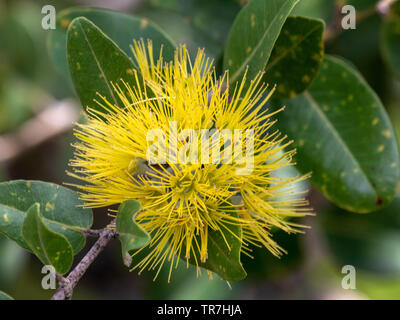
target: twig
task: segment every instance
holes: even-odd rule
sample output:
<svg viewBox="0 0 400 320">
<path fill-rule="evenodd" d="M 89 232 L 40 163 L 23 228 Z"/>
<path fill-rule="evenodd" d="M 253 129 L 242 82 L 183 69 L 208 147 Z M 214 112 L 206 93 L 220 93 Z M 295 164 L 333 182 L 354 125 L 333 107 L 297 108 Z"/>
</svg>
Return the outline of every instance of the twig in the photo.
<svg viewBox="0 0 400 320">
<path fill-rule="evenodd" d="M 89 267 L 97 257 L 104 249 L 112 239 L 114 239 L 117 235 L 116 231 L 105 228 L 99 233 L 99 238 L 93 246 L 85 256 L 68 276 L 60 281 L 60 287 L 54 295 L 53 294 L 52 300 L 63 300 L 70 299 L 72 295 L 73 290 L 79 281 L 85 273 Z"/>
</svg>

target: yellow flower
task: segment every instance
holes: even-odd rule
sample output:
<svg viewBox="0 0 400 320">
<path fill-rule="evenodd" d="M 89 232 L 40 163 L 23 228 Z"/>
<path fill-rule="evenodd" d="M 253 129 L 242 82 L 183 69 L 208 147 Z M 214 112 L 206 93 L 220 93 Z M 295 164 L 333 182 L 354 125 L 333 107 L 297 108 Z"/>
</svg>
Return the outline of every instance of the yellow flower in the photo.
<svg viewBox="0 0 400 320">
<path fill-rule="evenodd" d="M 218 80 L 210 60 L 206 59 L 204 51 L 199 50 L 192 64 L 185 46 L 178 47 L 173 62 L 164 63 L 160 54 L 158 61 L 154 63 L 151 41 L 146 46 L 142 40 L 134 44 L 133 51 L 139 72 L 135 72 L 133 88 L 124 82 L 113 87 L 123 106 L 113 105 L 103 97 L 97 102 L 106 112 L 89 109 L 88 123 L 78 124 L 75 133 L 79 141 L 75 146 L 75 156 L 70 165 L 75 169 L 71 175 L 84 181 L 86 185 L 78 186 L 87 207 L 101 207 L 121 203 L 128 199 L 136 199 L 143 205 L 136 221 L 152 235 L 149 253 L 135 266 L 140 270 L 158 268 L 157 275 L 166 260 L 170 263 L 170 271 L 178 264 L 179 256 L 188 259 L 195 257 L 196 264 L 206 261 L 208 256 L 208 234 L 211 230 L 223 233 L 229 225 L 240 225 L 242 229 L 242 253 L 251 255 L 251 245 L 266 247 L 274 256 L 279 256 L 285 251 L 272 239 L 271 228 L 276 227 L 289 233 L 298 232 L 301 226 L 291 221 L 287 217 L 300 217 L 310 213 L 302 194 L 296 194 L 295 184 L 308 177 L 282 178 L 273 173 L 292 164 L 293 151 L 283 151 L 290 143 L 278 131 L 273 129 L 272 113 L 267 113 L 265 105 L 273 91 L 267 92 L 267 88 L 261 81 L 261 73 L 245 87 L 245 77 L 229 94 L 227 73 Z M 153 133 L 154 140 L 149 139 L 149 133 Z M 210 147 L 205 149 L 206 141 Z"/>
</svg>

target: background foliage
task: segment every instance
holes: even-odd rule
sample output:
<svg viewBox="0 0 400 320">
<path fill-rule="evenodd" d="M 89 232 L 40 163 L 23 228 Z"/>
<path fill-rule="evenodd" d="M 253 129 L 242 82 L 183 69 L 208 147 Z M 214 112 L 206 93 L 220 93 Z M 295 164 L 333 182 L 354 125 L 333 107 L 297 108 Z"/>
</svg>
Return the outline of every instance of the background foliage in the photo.
<svg viewBox="0 0 400 320">
<path fill-rule="evenodd" d="M 18 0 L 0 2 L 0 164 L 0 181 L 20 179 L 49 181 L 59 184 L 72 181 L 64 172 L 71 154 L 71 127 L 67 127 L 39 142 L 25 131 L 40 134 L 44 127 L 31 125 L 47 110 L 69 105 L 68 112 L 56 115 L 79 119 L 80 106 L 91 105 L 97 91 L 118 103 L 110 90 L 109 81 L 128 80 L 135 66 L 129 47 L 133 39 L 151 38 L 156 49 L 163 43 L 163 57 L 169 61 L 177 44 L 186 43 L 193 55 L 202 46 L 209 57 L 214 58 L 217 72 L 229 69 L 232 84 L 243 75 L 248 64 L 247 76 L 251 78 L 260 70 L 265 70 L 265 81 L 277 86 L 270 108 L 288 107 L 279 116 L 278 126 L 296 142 L 298 167 L 301 173 L 313 172 L 310 200 L 318 215 L 302 221 L 313 227 L 304 235 L 288 235 L 276 231 L 275 238 L 290 253 L 279 260 L 262 250 L 254 250 L 255 259 L 241 258 L 248 275 L 247 280 L 232 284 L 232 291 L 219 277 L 210 282 L 206 276 L 196 280 L 194 271 L 180 267 L 171 284 L 167 284 L 168 271 L 164 270 L 155 284 L 150 274 L 129 273 L 121 262 L 121 244 L 113 243 L 91 268 L 76 290 L 76 298 L 343 298 L 400 298 L 400 250 L 399 197 L 395 196 L 399 178 L 399 169 L 396 133 L 400 133 L 400 6 L 397 2 L 385 18 L 372 11 L 378 0 L 349 0 L 340 2 L 354 5 L 363 18 L 358 22 L 356 30 L 338 31 L 333 23 L 337 17 L 335 0 L 253 0 L 246 6 L 236 0 L 184 0 L 114 1 L 105 5 L 123 13 L 73 6 L 80 5 L 102 6 L 100 1 L 57 1 L 57 30 L 41 29 L 41 8 L 47 2 Z M 40 288 L 42 263 L 52 262 L 61 274 L 68 271 L 75 255 L 78 261 L 86 242 L 80 231 L 92 226 L 92 213 L 75 207 L 79 200 L 65 188 L 51 184 L 27 181 L 15 181 L 10 184 L 0 182 L 0 232 L 17 242 L 20 246 L 0 234 L 0 288 L 15 298 L 49 298 L 53 293 Z M 140 237 L 141 244 L 147 243 L 148 235 L 135 224 L 129 225 L 116 223 L 122 235 L 122 255 L 136 248 L 129 245 L 132 234 Z M 357 291 L 341 290 L 341 267 L 349 263 L 357 268 Z M 131 222 L 139 205 L 131 201 L 120 208 L 121 218 Z M 95 210 L 95 227 L 102 227 L 109 221 L 104 210 Z M 13 152 L 7 143 L 25 138 L 21 152 Z M 39 234 L 53 244 L 43 246 Z M 22 247 L 35 253 L 38 261 Z M 8 297 L 0 291 L 0 299 Z M 214 269 L 212 258 L 209 268 Z"/>
</svg>

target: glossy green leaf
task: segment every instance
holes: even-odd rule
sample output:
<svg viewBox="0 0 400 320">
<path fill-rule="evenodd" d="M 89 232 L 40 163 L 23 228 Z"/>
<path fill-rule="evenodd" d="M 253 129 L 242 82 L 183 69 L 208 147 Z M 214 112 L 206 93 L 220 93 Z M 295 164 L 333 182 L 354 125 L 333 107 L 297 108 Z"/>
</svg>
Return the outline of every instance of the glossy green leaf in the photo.
<svg viewBox="0 0 400 320">
<path fill-rule="evenodd" d="M 131 264 L 131 255 L 132 251 L 140 248 L 145 246 L 149 243 L 151 239 L 149 234 L 138 224 L 135 221 L 136 216 L 139 212 L 141 207 L 139 202 L 135 200 L 127 200 L 120 205 L 117 216 L 116 222 L 116 226 L 120 241 L 121 241 L 122 253 L 125 265 L 129 267 Z"/>
<path fill-rule="evenodd" d="M 399 155 L 393 130 L 389 119 L 380 100 L 358 72 L 349 65 L 340 59 L 326 56 L 319 73 L 309 90 L 294 99 L 280 101 L 279 105 L 287 105 L 287 109 L 279 114 L 277 124 L 282 131 L 295 141 L 298 152 L 297 163 L 297 169 L 303 173 L 312 172 L 311 182 L 316 187 L 329 199 L 341 207 L 349 211 L 364 213 L 380 209 L 389 204 L 394 197 L 396 185 L 399 179 Z"/>
<path fill-rule="evenodd" d="M 226 45 L 224 59 L 224 69 L 230 70 L 230 81 L 233 83 L 241 79 L 248 67 L 247 77 L 252 80 L 259 72 L 264 70 L 269 59 L 272 50 L 287 17 L 298 1 L 299 0 L 252 0 L 241 10 L 237 16 L 229 33 Z"/>
<path fill-rule="evenodd" d="M 384 23 L 382 33 L 382 43 L 381 47 L 383 56 L 390 67 L 396 76 L 400 79 L 400 3 L 396 3 L 392 5 L 390 13 Z"/>
<path fill-rule="evenodd" d="M 322 20 L 318 20 L 302 17 L 288 17 L 277 40 L 266 68 L 266 73 L 263 80 L 271 85 L 277 85 L 275 97 L 286 98 L 292 98 L 303 92 L 309 87 L 316 76 L 323 58 L 324 50 L 323 36 L 324 30 L 324 24 Z"/>
<path fill-rule="evenodd" d="M 241 246 L 242 230 L 240 226 L 225 223 L 225 228 L 221 227 L 221 230 L 213 230 L 209 229 L 208 234 L 208 256 L 206 262 L 201 262 L 199 251 L 195 248 L 195 258 L 192 251 L 189 261 L 189 264 L 198 265 L 217 274 L 226 281 L 238 281 L 244 279 L 247 275 L 240 260 Z M 186 262 L 185 251 L 185 245 L 181 251 L 181 258 Z M 200 238 L 197 236 L 197 243 L 200 243 Z M 237 217 L 237 213 L 232 214 Z"/>
<path fill-rule="evenodd" d="M 67 50 L 66 46 L 67 40 L 67 30 L 73 19 L 80 17 L 85 17 L 91 21 L 97 26 L 110 38 L 114 41 L 116 45 L 124 51 L 127 55 L 132 56 L 130 47 L 134 39 L 151 39 L 153 43 L 154 53 L 154 57 L 159 57 L 161 47 L 163 47 L 163 58 L 169 62 L 173 57 L 175 46 L 174 42 L 159 27 L 149 20 L 110 10 L 80 7 L 76 7 L 63 10 L 57 15 L 56 26 L 56 30 L 52 30 L 49 35 L 48 42 L 49 53 L 56 68 L 64 75 L 68 75 Z"/>
<path fill-rule="evenodd" d="M 14 300 L 12 297 L 2 291 L 0 291 L 0 300 Z"/>
<path fill-rule="evenodd" d="M 296 269 L 300 268 L 302 263 L 304 263 L 305 254 L 302 241 L 303 241 L 304 235 L 300 234 L 293 234 L 289 235 L 282 230 L 277 230 L 273 232 L 273 240 L 279 244 L 287 253 L 278 258 L 272 254 L 264 247 L 253 247 L 251 254 L 252 258 L 243 255 L 243 265 L 248 274 L 248 279 L 256 279 L 266 281 L 270 279 L 287 276 L 293 273 Z"/>
<path fill-rule="evenodd" d="M 40 203 L 41 215 L 45 225 L 53 231 L 64 235 L 68 240 L 72 247 L 75 254 L 79 252 L 85 245 L 85 236 L 80 232 L 91 227 L 93 219 L 91 209 L 84 209 L 80 207 L 83 203 L 78 199 L 78 195 L 73 191 L 61 186 L 49 183 L 38 181 L 30 181 L 17 180 L 13 181 L 0 183 L 0 232 L 4 234 L 24 248 L 30 250 L 22 235 L 22 225 L 26 215 L 26 211 L 35 203 Z"/>
<path fill-rule="evenodd" d="M 94 101 L 95 99 L 103 103 L 97 94 L 98 93 L 107 98 L 111 104 L 123 106 L 120 100 L 112 87 L 112 82 L 117 83 L 122 79 L 128 83 L 135 84 L 133 75 L 135 67 L 132 60 L 108 37 L 96 26 L 86 18 L 81 17 L 73 20 L 69 27 L 67 35 L 67 55 L 71 76 L 77 93 L 84 108 L 88 106 L 94 109 L 105 110 Z"/>
<path fill-rule="evenodd" d="M 63 274 L 67 272 L 71 267 L 73 260 L 73 250 L 67 239 L 62 235 L 51 230 L 46 226 L 40 214 L 40 204 L 35 202 L 28 210 L 23 224 L 22 231 L 23 236 L 30 249 L 39 259 L 44 265 L 52 265 L 58 273 Z"/>
</svg>

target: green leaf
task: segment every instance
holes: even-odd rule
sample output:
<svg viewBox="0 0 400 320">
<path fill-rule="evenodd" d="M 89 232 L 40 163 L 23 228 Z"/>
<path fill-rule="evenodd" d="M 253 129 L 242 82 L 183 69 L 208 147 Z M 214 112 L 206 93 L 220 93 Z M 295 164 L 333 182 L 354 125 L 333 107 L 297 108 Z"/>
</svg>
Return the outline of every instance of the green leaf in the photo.
<svg viewBox="0 0 400 320">
<path fill-rule="evenodd" d="M 1 76 L 0 77 L 0 134 L 14 130 L 34 115 L 32 108 L 43 98 L 43 92 L 37 87 L 35 83 L 28 81 L 21 77 L 16 76 L 14 73 L 2 72 L 0 67 Z"/>
<path fill-rule="evenodd" d="M 23 238 L 22 233 L 22 225 L 25 217 L 25 213 L 21 211 L 12 208 L 4 205 L 0 205 L 0 232 L 4 234 L 8 237 L 13 240 L 25 249 L 30 250 L 29 246 L 27 244 Z"/>
<path fill-rule="evenodd" d="M 0 300 L 14 300 L 12 297 L 2 291 L 0 291 Z"/>
<path fill-rule="evenodd" d="M 56 68 L 61 74 L 68 75 L 67 50 L 66 46 L 67 40 L 67 30 L 73 19 L 80 17 L 85 17 L 91 21 L 103 31 L 107 36 L 113 40 L 118 47 L 122 49 L 126 54 L 131 55 L 130 45 L 133 43 L 133 39 L 151 39 L 153 43 L 154 55 L 155 59 L 159 57 L 161 47 L 163 47 L 163 58 L 167 61 L 172 60 L 174 55 L 175 45 L 173 41 L 159 27 L 149 20 L 110 10 L 80 7 L 76 7 L 63 10 L 57 15 L 56 26 L 56 30 L 51 31 L 49 35 L 48 42 L 49 53 Z"/>
<path fill-rule="evenodd" d="M 49 229 L 44 223 L 40 214 L 40 203 L 35 203 L 27 211 L 22 230 L 23 237 L 33 253 L 39 258 L 44 265 L 52 265 L 59 274 L 64 274 L 71 268 L 73 261 L 73 251 L 71 246 L 64 236 Z"/>
<path fill-rule="evenodd" d="M 136 215 L 137 215 L 141 208 L 140 203 L 135 200 L 127 200 L 122 203 L 119 208 L 116 221 L 116 226 L 120 241 L 121 241 L 122 253 L 123 259 L 126 266 L 131 266 L 131 252 L 147 245 L 151 240 L 150 236 L 140 225 L 135 222 Z"/>
<path fill-rule="evenodd" d="M 240 260 L 241 246 L 242 230 L 239 225 L 232 225 L 225 222 L 225 228 L 221 226 L 221 230 L 213 230 L 209 229 L 208 234 L 208 256 L 206 262 L 201 262 L 199 251 L 194 248 L 195 258 L 192 250 L 189 262 L 190 264 L 197 265 L 206 269 L 214 272 L 226 281 L 238 281 L 244 279 L 247 275 Z M 181 251 L 181 259 L 186 261 L 185 252 L 185 245 Z M 238 213 L 232 213 L 233 217 L 238 217 Z M 197 243 L 200 243 L 200 238 L 197 236 Z M 227 245 L 228 242 L 229 248 Z"/>
<path fill-rule="evenodd" d="M 224 61 L 224 70 L 229 69 L 231 83 L 240 80 L 248 67 L 247 77 L 252 80 L 259 72 L 264 70 L 268 61 L 276 40 L 287 17 L 298 1 L 299 0 L 252 0 L 240 11 L 235 20 L 228 36 L 225 52 Z"/>
<path fill-rule="evenodd" d="M 85 245 L 85 238 L 81 232 L 91 227 L 93 218 L 91 210 L 81 208 L 83 202 L 78 199 L 78 195 L 71 190 L 55 184 L 38 181 L 32 181 L 17 180 L 13 181 L 0 183 L 0 233 L 4 234 L 24 248 L 30 250 L 29 246 L 25 241 L 22 235 L 22 225 L 26 215 L 26 212 L 35 202 L 40 204 L 42 219 L 46 226 L 53 231 L 64 235 L 68 240 L 72 247 L 75 254 L 79 252 Z"/>
<path fill-rule="evenodd" d="M 385 60 L 391 68 L 396 76 L 400 79 L 400 3 L 396 3 L 392 5 L 390 13 L 387 19 L 385 20 L 382 31 L 382 36 L 381 47 L 383 56 Z"/>
<path fill-rule="evenodd" d="M 282 131 L 295 140 L 298 151 L 297 168 L 302 173 L 312 172 L 311 182 L 317 188 L 328 198 L 344 209 L 355 212 L 365 213 L 380 209 L 389 204 L 394 197 L 396 185 L 399 179 L 399 155 L 393 130 L 389 119 L 380 100 L 358 72 L 349 65 L 340 59 L 326 56 L 319 73 L 309 90 L 305 93 L 293 99 L 279 102 L 280 105 L 287 105 L 286 110 L 280 113 L 277 124 Z"/>
<path fill-rule="evenodd" d="M 266 68 L 266 73 L 263 81 L 272 85 L 277 85 L 277 90 L 274 96 L 282 98 L 293 98 L 307 89 L 311 84 L 318 72 L 319 67 L 322 62 L 324 51 L 323 35 L 324 31 L 324 21 L 301 17 L 288 17 L 277 40 Z"/>
<path fill-rule="evenodd" d="M 94 100 L 103 101 L 98 97 L 97 92 L 103 96 L 105 96 L 110 103 L 122 106 L 122 103 L 113 89 L 111 82 L 116 83 L 122 79 L 129 83 L 134 84 L 134 79 L 133 75 L 135 67 L 132 60 L 109 38 L 96 26 L 86 18 L 81 17 L 73 20 L 69 27 L 67 35 L 67 55 L 71 76 L 77 93 L 84 108 L 90 106 L 91 108 L 105 111 Z"/>
</svg>

